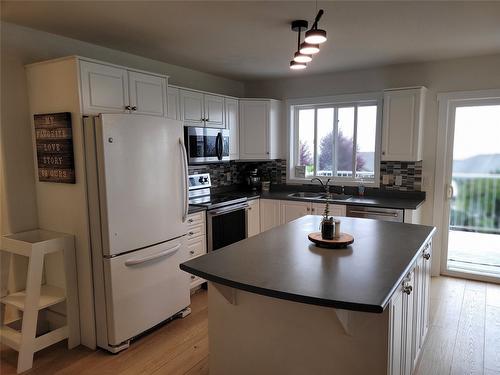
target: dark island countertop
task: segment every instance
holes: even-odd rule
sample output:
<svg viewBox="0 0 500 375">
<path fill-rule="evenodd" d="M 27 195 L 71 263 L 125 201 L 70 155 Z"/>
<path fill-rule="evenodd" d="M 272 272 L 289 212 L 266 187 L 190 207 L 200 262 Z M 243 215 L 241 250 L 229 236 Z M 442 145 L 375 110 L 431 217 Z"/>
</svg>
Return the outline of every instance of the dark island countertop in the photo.
<svg viewBox="0 0 500 375">
<path fill-rule="evenodd" d="M 402 281 L 425 244 L 435 232 L 435 227 L 355 218 L 342 218 L 341 230 L 354 236 L 354 243 L 345 249 L 330 249 L 318 248 L 308 240 L 307 234 L 318 230 L 321 217 L 309 215 L 257 235 L 181 264 L 180 269 L 210 281 L 246 291 L 273 297 L 304 303 L 350 310 L 379 313 L 384 311 L 393 293 Z"/>
</svg>

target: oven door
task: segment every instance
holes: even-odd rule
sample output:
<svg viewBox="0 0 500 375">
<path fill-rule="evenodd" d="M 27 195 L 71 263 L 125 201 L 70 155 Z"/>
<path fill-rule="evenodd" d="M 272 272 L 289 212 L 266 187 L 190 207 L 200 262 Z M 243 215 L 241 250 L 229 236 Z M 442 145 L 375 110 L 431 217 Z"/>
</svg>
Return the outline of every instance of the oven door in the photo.
<svg viewBox="0 0 500 375">
<path fill-rule="evenodd" d="M 185 142 L 187 150 L 189 164 L 195 164 L 228 161 L 229 159 L 229 131 L 225 129 L 206 128 L 196 127 L 185 127 Z"/>
<path fill-rule="evenodd" d="M 208 245 L 208 251 L 216 250 L 247 238 L 247 215 L 248 205 L 246 202 L 241 204 L 231 205 L 217 209 L 207 211 L 207 223 Z"/>
</svg>

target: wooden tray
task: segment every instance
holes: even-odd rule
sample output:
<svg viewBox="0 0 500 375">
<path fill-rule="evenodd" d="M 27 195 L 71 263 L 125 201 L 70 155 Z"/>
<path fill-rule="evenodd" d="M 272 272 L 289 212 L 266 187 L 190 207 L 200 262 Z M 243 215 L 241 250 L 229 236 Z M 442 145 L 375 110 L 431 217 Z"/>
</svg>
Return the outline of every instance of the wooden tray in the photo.
<svg viewBox="0 0 500 375">
<path fill-rule="evenodd" d="M 313 242 L 319 247 L 336 248 L 342 248 L 346 247 L 354 242 L 354 238 L 352 235 L 345 233 L 341 233 L 339 238 L 337 238 L 330 240 L 326 240 L 321 238 L 321 232 L 313 232 L 308 235 L 308 239 Z"/>
</svg>

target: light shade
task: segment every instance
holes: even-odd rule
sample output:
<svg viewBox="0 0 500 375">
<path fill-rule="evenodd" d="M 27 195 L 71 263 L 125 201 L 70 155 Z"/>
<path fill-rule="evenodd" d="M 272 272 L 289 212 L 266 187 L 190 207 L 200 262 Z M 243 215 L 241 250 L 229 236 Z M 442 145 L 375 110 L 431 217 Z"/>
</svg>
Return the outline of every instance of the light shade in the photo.
<svg viewBox="0 0 500 375">
<path fill-rule="evenodd" d="M 325 30 L 317 29 L 311 29 L 306 32 L 304 41 L 311 44 L 319 44 L 324 43 L 327 39 Z"/>
<path fill-rule="evenodd" d="M 307 68 L 305 63 L 300 63 L 292 60 L 290 63 L 290 69 L 295 70 L 299 70 Z"/>
<path fill-rule="evenodd" d="M 306 63 L 312 61 L 312 59 L 311 55 L 308 55 L 302 54 L 299 52 L 295 52 L 293 60 L 298 63 Z"/>
<path fill-rule="evenodd" d="M 306 42 L 302 42 L 300 46 L 299 51 L 301 54 L 312 55 L 317 53 L 320 51 L 319 46 L 318 44 L 311 44 Z"/>
</svg>

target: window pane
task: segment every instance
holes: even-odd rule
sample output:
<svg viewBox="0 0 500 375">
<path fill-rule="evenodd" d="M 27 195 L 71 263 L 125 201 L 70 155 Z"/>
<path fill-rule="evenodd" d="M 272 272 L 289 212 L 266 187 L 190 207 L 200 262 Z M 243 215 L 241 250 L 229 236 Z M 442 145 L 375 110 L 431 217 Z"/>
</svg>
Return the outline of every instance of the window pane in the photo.
<svg viewBox="0 0 500 375">
<path fill-rule="evenodd" d="M 317 162 L 318 166 L 317 176 L 332 176 L 333 172 L 333 141 L 334 119 L 334 108 L 321 108 L 317 110 L 317 135 L 318 139 L 317 146 L 317 152 L 318 158 Z"/>
<path fill-rule="evenodd" d="M 373 105 L 374 106 L 364 106 L 358 107 L 357 140 L 356 176 L 357 178 L 370 179 L 374 179 L 375 165 L 376 124 L 377 106 Z"/>
<path fill-rule="evenodd" d="M 353 148 L 354 126 L 354 116 L 355 108 L 353 107 L 338 108 L 338 131 L 336 143 L 337 148 L 336 152 L 337 160 L 337 176 L 348 177 L 352 177 L 353 165 Z"/>
<path fill-rule="evenodd" d="M 302 110 L 299 110 L 299 114 L 298 131 L 299 135 L 298 156 L 298 165 L 306 166 L 306 176 L 310 176 L 314 175 L 313 151 L 314 149 L 314 109 L 306 109 Z"/>
</svg>

